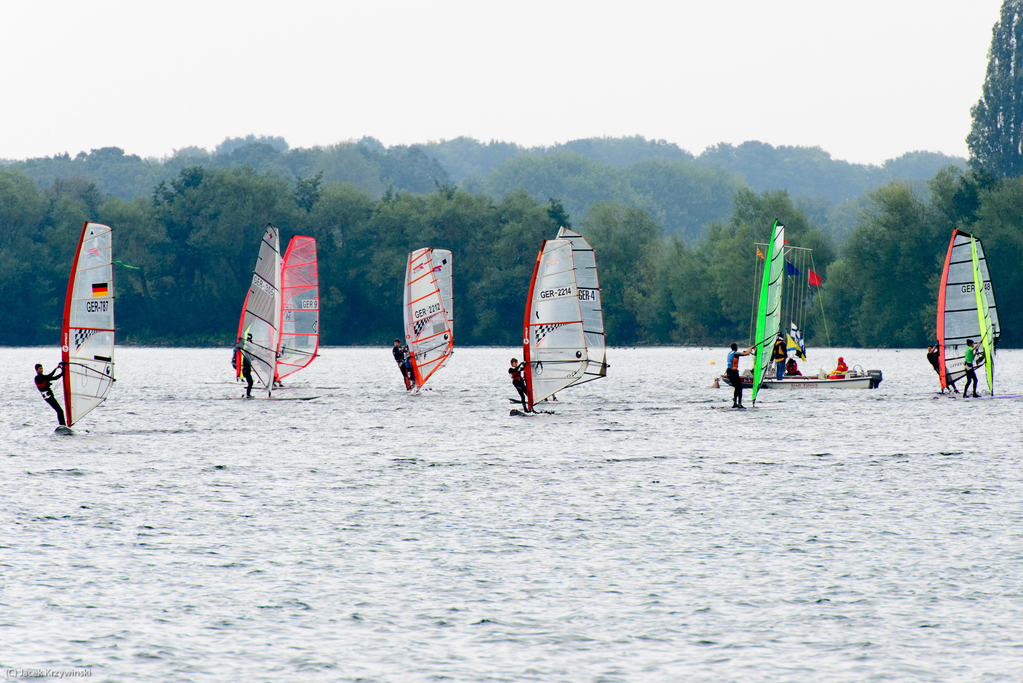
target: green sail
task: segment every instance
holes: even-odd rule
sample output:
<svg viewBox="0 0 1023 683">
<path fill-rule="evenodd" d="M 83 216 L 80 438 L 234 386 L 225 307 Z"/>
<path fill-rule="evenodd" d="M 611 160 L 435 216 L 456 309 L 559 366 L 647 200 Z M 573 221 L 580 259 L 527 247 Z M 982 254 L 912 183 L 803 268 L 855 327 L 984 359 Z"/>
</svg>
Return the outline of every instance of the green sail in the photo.
<svg viewBox="0 0 1023 683">
<path fill-rule="evenodd" d="M 784 227 L 776 219 L 772 228 L 772 236 L 767 248 L 764 271 L 760 292 L 757 321 L 754 340 L 754 381 L 752 391 L 752 400 L 754 406 L 761 385 L 766 375 L 775 339 L 779 331 L 781 310 L 781 295 L 784 267 Z"/>
<path fill-rule="evenodd" d="M 985 289 L 985 284 L 980 267 L 975 238 L 971 236 L 971 252 L 973 269 L 974 287 L 980 332 L 981 344 L 984 353 L 986 377 L 990 392 L 994 396 L 993 379 L 993 362 L 992 343 L 994 334 L 990 311 L 989 303 Z"/>
</svg>

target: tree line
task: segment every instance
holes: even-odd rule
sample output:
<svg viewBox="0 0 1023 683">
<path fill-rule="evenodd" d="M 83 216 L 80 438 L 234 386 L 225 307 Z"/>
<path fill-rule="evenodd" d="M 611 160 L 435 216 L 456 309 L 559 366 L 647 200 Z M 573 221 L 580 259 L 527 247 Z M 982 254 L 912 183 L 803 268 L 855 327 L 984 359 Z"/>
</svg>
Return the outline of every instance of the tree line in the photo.
<svg viewBox="0 0 1023 683">
<path fill-rule="evenodd" d="M 520 342 L 525 297 L 539 245 L 564 225 L 580 231 L 596 249 L 609 344 L 721 344 L 748 339 L 756 242 L 766 242 L 774 218 L 784 223 L 790 244 L 814 249 L 815 272 L 824 278 L 804 333 L 811 345 L 922 347 L 934 338 L 937 284 L 952 227 L 969 229 L 985 241 L 1003 328 L 1002 345 L 1019 346 L 1023 312 L 1023 181 L 946 167 L 921 188 L 895 180 L 870 193 L 850 237 L 838 244 L 783 190 L 756 191 L 743 185 L 734 190 L 727 219 L 709 221 L 705 235 L 694 240 L 668 234 L 652 212 L 620 201 L 593 201 L 581 215 L 574 214 L 556 197 L 541 201 L 521 188 L 496 197 L 443 184 L 425 193 L 385 191 L 381 197 L 349 184 L 258 172 L 247 165 L 215 169 L 195 164 L 132 200 L 102 194 L 94 182 L 79 177 L 54 182 L 44 190 L 21 169 L 0 169 L 0 293 L 9 314 L 0 345 L 57 344 L 67 277 L 82 222 L 92 220 L 113 226 L 115 258 L 135 268 L 115 267 L 119 340 L 143 344 L 232 345 L 263 228 L 269 221 L 281 229 L 282 243 L 297 233 L 317 238 L 320 265 L 321 341 L 325 344 L 380 344 L 396 337 L 401 328 L 402 279 L 408 252 L 423 245 L 452 249 L 459 345 L 514 345 Z"/>
</svg>

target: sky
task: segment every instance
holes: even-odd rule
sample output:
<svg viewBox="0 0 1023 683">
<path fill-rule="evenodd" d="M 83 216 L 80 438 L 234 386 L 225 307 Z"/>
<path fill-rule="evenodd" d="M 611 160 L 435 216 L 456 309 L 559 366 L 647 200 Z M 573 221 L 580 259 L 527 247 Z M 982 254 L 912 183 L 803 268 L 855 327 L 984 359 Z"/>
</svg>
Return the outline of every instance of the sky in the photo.
<svg viewBox="0 0 1023 683">
<path fill-rule="evenodd" d="M 917 149 L 965 157 L 971 106 L 980 98 L 993 26 L 1002 0 L 859 0 L 855 2 L 727 0 L 519 1 L 226 1 L 124 2 L 112 0 L 12 2 L 2 4 L 5 66 L 0 74 L 0 159 L 21 159 L 114 146 L 144 157 L 164 157 L 191 145 L 213 149 L 226 138 L 250 134 L 283 136 L 293 148 L 326 145 L 371 135 L 389 146 L 468 137 L 536 146 L 595 136 L 639 135 L 666 140 L 699 155 L 708 145 L 756 140 L 774 145 L 820 146 L 836 159 L 877 164 Z"/>
</svg>

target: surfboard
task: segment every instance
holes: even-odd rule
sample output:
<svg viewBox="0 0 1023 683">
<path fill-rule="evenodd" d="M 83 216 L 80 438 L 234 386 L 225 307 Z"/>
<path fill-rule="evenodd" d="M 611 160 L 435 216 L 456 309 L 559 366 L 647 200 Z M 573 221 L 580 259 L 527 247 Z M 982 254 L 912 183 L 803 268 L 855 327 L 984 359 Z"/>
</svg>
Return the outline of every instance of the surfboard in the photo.
<svg viewBox="0 0 1023 683">
<path fill-rule="evenodd" d="M 75 434 L 75 432 L 66 426 L 61 425 L 55 428 L 54 433 L 58 435 L 62 435 L 66 436 Z"/>
</svg>

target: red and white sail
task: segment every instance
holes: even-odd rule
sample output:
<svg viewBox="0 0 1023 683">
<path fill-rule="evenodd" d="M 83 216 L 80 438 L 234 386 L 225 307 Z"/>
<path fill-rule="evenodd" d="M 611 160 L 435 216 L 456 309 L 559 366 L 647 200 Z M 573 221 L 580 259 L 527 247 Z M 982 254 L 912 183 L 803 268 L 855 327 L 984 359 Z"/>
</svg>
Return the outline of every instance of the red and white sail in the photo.
<svg viewBox="0 0 1023 683">
<path fill-rule="evenodd" d="M 243 312 L 237 346 L 250 360 L 253 372 L 269 392 L 276 371 L 281 311 L 281 294 L 280 290 L 281 260 L 279 249 L 279 231 L 269 223 L 263 234 L 258 257 Z"/>
<path fill-rule="evenodd" d="M 277 362 L 277 378 L 281 379 L 309 365 L 316 356 L 318 347 L 319 307 L 316 243 L 313 237 L 296 236 L 291 239 L 283 261 L 281 278 L 282 294 L 280 341 Z"/>
<path fill-rule="evenodd" d="M 112 229 L 105 225 L 86 222 L 83 227 L 69 280 L 62 323 L 62 359 L 64 364 L 63 387 L 65 413 L 68 425 L 73 425 L 106 399 L 114 381 L 114 298 L 112 276 Z"/>
<path fill-rule="evenodd" d="M 523 332 L 524 376 L 530 408 L 536 403 L 579 381 L 584 377 L 589 361 L 574 264 L 572 242 L 567 239 L 544 240 L 536 262 L 527 300 Z"/>
<path fill-rule="evenodd" d="M 420 387 L 447 361 L 453 350 L 453 336 L 451 323 L 445 305 L 445 300 L 438 277 L 446 277 L 450 293 L 451 268 L 451 255 L 449 251 L 424 248 L 412 252 L 409 257 L 406 270 L 403 307 L 406 343 L 411 353 L 411 363 L 416 384 Z"/>
</svg>

